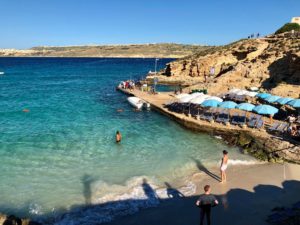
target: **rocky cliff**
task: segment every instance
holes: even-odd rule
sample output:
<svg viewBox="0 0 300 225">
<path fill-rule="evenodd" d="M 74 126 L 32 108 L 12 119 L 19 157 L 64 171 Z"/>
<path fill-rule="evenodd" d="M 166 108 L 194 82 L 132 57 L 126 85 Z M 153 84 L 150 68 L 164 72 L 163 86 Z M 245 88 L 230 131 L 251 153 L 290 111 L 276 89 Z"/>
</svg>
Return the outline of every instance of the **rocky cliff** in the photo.
<svg viewBox="0 0 300 225">
<path fill-rule="evenodd" d="M 299 97 L 300 91 L 300 36 L 292 33 L 286 33 L 278 35 L 271 35 L 264 38 L 242 40 L 225 46 L 215 47 L 206 50 L 178 60 L 170 63 L 162 72 L 159 80 L 167 82 L 177 81 L 188 85 L 192 85 L 192 88 L 208 88 L 211 93 L 216 94 L 221 92 L 225 92 L 229 89 L 235 87 L 240 88 L 257 87 L 270 91 L 274 94 L 284 96 Z"/>
</svg>

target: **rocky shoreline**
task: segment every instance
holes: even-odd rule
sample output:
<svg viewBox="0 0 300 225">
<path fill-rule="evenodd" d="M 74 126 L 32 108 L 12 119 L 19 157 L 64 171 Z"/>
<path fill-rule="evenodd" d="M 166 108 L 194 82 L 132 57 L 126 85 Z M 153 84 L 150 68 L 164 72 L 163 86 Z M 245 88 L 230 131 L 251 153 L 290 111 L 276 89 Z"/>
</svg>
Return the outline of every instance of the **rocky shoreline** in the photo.
<svg viewBox="0 0 300 225">
<path fill-rule="evenodd" d="M 179 118 L 170 114 L 164 113 L 177 122 L 187 128 L 196 131 L 201 132 L 208 133 L 215 136 L 221 136 L 226 143 L 230 145 L 234 145 L 240 147 L 245 154 L 249 154 L 262 161 L 275 162 L 281 163 L 285 161 L 293 163 L 300 164 L 300 149 L 299 145 L 284 140 L 276 136 L 272 136 L 268 134 L 262 135 L 262 131 L 258 132 L 254 130 L 244 129 L 228 129 L 225 125 L 223 129 L 221 126 L 215 126 L 207 122 L 207 126 L 204 122 L 200 125 L 192 122 L 183 118 Z"/>
<path fill-rule="evenodd" d="M 0 225 L 43 225 L 40 223 L 36 222 L 29 219 L 22 219 L 13 215 L 8 215 L 0 214 Z"/>
</svg>

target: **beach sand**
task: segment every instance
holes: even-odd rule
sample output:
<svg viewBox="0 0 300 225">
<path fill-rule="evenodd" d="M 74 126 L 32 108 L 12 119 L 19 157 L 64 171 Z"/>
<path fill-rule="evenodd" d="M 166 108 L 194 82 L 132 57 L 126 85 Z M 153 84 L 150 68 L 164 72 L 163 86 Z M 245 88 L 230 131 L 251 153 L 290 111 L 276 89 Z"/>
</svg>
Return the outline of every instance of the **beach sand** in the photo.
<svg viewBox="0 0 300 225">
<path fill-rule="evenodd" d="M 228 180 L 226 184 L 221 184 L 215 179 L 213 174 L 219 175 L 217 168 L 213 169 L 209 171 L 204 168 L 199 167 L 200 173 L 191 178 L 197 185 L 197 192 L 194 196 L 160 200 L 159 206 L 142 210 L 135 214 L 119 218 L 108 224 L 118 224 L 139 225 L 143 224 L 148 225 L 186 225 L 199 224 L 199 210 L 195 205 L 198 196 L 202 191 L 204 185 L 210 184 L 212 188 L 212 193 L 216 195 L 220 203 L 217 207 L 213 208 L 212 215 L 212 224 L 233 225 L 260 225 L 267 224 L 266 220 L 268 215 L 271 214 L 274 207 L 286 206 L 288 207 L 300 200 L 300 165 L 288 164 L 272 164 L 266 163 L 262 164 L 241 167 L 241 166 L 230 167 L 227 172 L 228 176 Z"/>
</svg>

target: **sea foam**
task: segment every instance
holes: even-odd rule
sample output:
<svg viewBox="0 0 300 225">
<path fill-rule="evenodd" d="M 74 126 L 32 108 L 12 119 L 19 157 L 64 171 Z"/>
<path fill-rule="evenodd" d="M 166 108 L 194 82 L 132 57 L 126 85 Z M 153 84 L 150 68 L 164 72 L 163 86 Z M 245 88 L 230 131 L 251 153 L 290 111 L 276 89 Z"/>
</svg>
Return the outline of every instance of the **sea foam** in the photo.
<svg viewBox="0 0 300 225">
<path fill-rule="evenodd" d="M 109 222 L 118 217 L 136 213 L 142 209 L 158 206 L 161 202 L 171 198 L 178 198 L 193 195 L 196 191 L 196 186 L 194 183 L 190 182 L 183 186 L 177 189 L 170 187 L 160 187 L 154 183 L 152 179 L 143 177 L 135 177 L 126 182 L 126 186 L 116 185 L 111 186 L 102 181 L 97 182 L 96 188 L 100 189 L 110 187 L 113 191 L 108 194 L 102 196 L 94 199 L 92 204 L 87 206 L 74 208 L 67 213 L 61 215 L 56 218 L 55 225 L 64 225 L 68 224 L 77 225 L 99 224 Z"/>
</svg>

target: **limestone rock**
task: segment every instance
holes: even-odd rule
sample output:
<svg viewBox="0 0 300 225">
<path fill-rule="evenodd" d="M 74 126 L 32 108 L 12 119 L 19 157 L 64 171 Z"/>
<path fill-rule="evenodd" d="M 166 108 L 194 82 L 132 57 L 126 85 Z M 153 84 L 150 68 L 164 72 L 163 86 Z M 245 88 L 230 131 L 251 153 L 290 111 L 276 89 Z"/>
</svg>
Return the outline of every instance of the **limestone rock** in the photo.
<svg viewBox="0 0 300 225">
<path fill-rule="evenodd" d="M 283 35 L 273 35 L 258 39 L 252 39 L 242 40 L 225 46 L 215 47 L 170 63 L 167 65 L 166 69 L 161 72 L 159 80 L 166 82 L 175 80 L 183 84 L 189 85 L 190 89 L 207 88 L 211 94 L 217 94 L 228 90 L 235 87 L 239 88 L 256 87 L 271 91 L 274 95 L 287 96 L 298 98 L 300 93 L 300 38 L 296 38 L 288 33 Z"/>
</svg>

